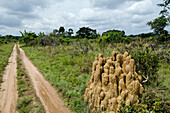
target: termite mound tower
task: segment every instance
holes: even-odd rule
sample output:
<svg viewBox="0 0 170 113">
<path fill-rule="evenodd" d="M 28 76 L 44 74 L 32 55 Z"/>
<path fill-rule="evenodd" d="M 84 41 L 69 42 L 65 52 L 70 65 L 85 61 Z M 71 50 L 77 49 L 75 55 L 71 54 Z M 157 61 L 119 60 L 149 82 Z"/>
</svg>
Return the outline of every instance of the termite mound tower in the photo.
<svg viewBox="0 0 170 113">
<path fill-rule="evenodd" d="M 134 59 L 132 59 L 130 54 L 129 56 L 127 52 L 126 52 L 122 55 L 123 54 L 119 54 L 115 51 L 113 51 L 112 56 L 113 57 L 108 57 L 106 58 L 101 54 L 97 57 L 93 63 L 91 80 L 87 81 L 87 86 L 88 86 L 85 91 L 84 97 L 85 103 L 86 101 L 91 112 L 97 112 L 101 111 L 112 112 L 116 112 L 121 105 L 121 102 L 124 101 L 126 106 L 137 104 L 139 103 L 138 97 L 141 95 L 144 89 L 141 83 L 142 79 L 141 75 L 140 75 L 136 72 L 136 68 Z"/>
</svg>

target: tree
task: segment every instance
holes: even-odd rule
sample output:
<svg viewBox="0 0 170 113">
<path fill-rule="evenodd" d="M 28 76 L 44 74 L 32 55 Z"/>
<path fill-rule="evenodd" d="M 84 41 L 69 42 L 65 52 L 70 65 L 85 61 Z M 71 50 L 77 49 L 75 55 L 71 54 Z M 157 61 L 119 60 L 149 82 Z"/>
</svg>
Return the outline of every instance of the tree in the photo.
<svg viewBox="0 0 170 113">
<path fill-rule="evenodd" d="M 83 27 L 79 29 L 76 33 L 76 37 L 78 37 L 80 39 L 86 38 L 89 39 L 93 39 L 97 38 L 97 35 L 96 30 L 94 30 L 88 27 Z"/>
<path fill-rule="evenodd" d="M 55 34 L 59 32 L 59 30 L 58 29 L 54 29 L 53 32 L 53 34 Z"/>
<path fill-rule="evenodd" d="M 65 32 L 65 28 L 61 26 L 59 29 L 59 33 L 63 34 Z"/>
<path fill-rule="evenodd" d="M 161 4 L 156 4 L 159 6 L 164 8 L 162 9 L 164 10 L 160 11 L 160 15 L 164 15 L 165 16 L 166 15 L 167 17 L 169 13 L 168 10 L 170 10 L 170 7 L 168 5 L 170 2 L 170 0 L 162 0 L 165 2 Z"/>
<path fill-rule="evenodd" d="M 165 27 L 169 25 L 170 21 L 170 16 L 167 15 L 169 14 L 168 10 L 170 10 L 170 7 L 168 5 L 170 2 L 169 0 L 162 0 L 165 1 L 161 4 L 156 4 L 159 6 L 164 8 L 162 9 L 164 10 L 160 11 L 159 15 L 160 13 L 160 17 L 157 18 L 152 21 L 147 22 L 147 26 L 148 24 L 151 28 L 152 29 L 153 29 L 156 34 L 163 34 L 167 35 L 167 31 L 164 30 Z"/>
<path fill-rule="evenodd" d="M 98 39 L 98 46 L 100 47 L 100 51 L 101 49 L 104 55 L 104 50 L 108 45 L 109 43 L 108 36 L 104 36 L 106 35 L 103 36 Z"/>
<path fill-rule="evenodd" d="M 14 36 L 10 35 L 6 35 L 3 37 L 7 42 L 11 42 L 14 41 Z"/>
<path fill-rule="evenodd" d="M 38 37 L 42 37 L 45 36 L 44 32 L 39 32 Z"/>
<path fill-rule="evenodd" d="M 151 28 L 152 29 L 153 29 L 156 34 L 165 34 L 166 31 L 164 29 L 168 24 L 168 22 L 165 16 L 160 16 L 162 17 L 159 17 L 155 19 L 154 20 L 147 23 L 147 26 L 148 24 Z"/>
<path fill-rule="evenodd" d="M 73 31 L 74 30 L 70 28 L 68 31 L 69 36 L 71 36 L 73 33 L 74 35 Z"/>
<path fill-rule="evenodd" d="M 112 29 L 114 30 L 108 30 L 110 31 L 103 32 L 102 36 L 107 36 L 108 38 L 108 42 L 110 43 L 117 42 L 121 42 L 123 38 L 121 38 L 125 36 L 125 32 L 124 31 L 116 30 Z"/>
<path fill-rule="evenodd" d="M 106 37 L 109 33 L 113 32 L 112 33 L 114 32 L 119 33 L 123 38 L 125 35 L 125 31 L 123 31 L 112 29 L 114 30 L 109 30 L 105 32 L 102 33 L 102 36 L 106 35 Z"/>
<path fill-rule="evenodd" d="M 20 32 L 22 36 L 21 41 L 25 43 L 27 47 L 28 46 L 31 46 L 34 42 L 34 40 L 35 42 L 38 36 L 33 32 L 26 32 L 26 31 L 25 29 L 23 34 L 20 30 Z"/>
</svg>

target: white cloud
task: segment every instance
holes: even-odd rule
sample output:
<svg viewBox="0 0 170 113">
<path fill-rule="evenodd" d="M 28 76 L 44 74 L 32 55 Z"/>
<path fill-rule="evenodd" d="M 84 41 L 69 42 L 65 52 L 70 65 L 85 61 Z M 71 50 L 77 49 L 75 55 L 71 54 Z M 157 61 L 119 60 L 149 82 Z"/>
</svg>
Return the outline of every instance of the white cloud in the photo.
<svg viewBox="0 0 170 113">
<path fill-rule="evenodd" d="M 128 14 L 129 13 L 138 14 L 146 14 L 144 15 L 149 14 L 150 14 L 154 12 L 154 8 L 153 4 L 151 0 L 145 0 L 143 1 L 137 2 L 133 4 L 133 5 L 128 8 L 127 9 Z"/>
<path fill-rule="evenodd" d="M 89 27 L 96 30 L 101 33 L 107 30 L 114 29 L 125 30 L 126 33 L 129 34 L 135 33 L 136 34 L 144 32 L 149 32 L 149 26 L 146 25 L 146 22 L 152 20 L 158 16 L 160 9 L 156 4 L 161 2 L 158 0 L 101 0 L 82 0 L 84 1 L 76 0 L 49 0 L 51 1 L 43 0 L 15 0 L 9 1 L 5 0 L 1 0 L 0 5 L 0 11 L 1 9 L 0 15 L 2 15 L 0 19 L 0 34 L 4 35 L 12 33 L 10 34 L 18 35 L 19 31 L 23 31 L 25 29 L 28 31 L 33 31 L 37 33 L 39 32 L 43 32 L 47 33 L 52 32 L 53 29 L 57 29 L 61 26 L 64 26 L 66 30 L 72 28 L 76 32 L 79 28 L 84 26 Z"/>
<path fill-rule="evenodd" d="M 102 8 L 100 7 L 108 9 L 114 9 L 118 8 L 123 7 L 122 3 L 123 5 L 126 1 L 127 3 L 127 0 L 91 0 L 94 7 L 97 7 Z M 131 2 L 140 1 L 142 0 L 128 0 L 128 2 Z"/>
</svg>

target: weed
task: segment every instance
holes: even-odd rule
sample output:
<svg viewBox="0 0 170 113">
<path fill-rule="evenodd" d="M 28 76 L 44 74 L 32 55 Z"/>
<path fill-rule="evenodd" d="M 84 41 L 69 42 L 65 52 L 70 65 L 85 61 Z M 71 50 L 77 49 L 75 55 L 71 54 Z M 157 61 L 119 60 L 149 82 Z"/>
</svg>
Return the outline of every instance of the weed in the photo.
<svg viewBox="0 0 170 113">
<path fill-rule="evenodd" d="M 30 97 L 25 97 L 24 99 L 23 97 L 19 103 L 17 103 L 17 109 L 20 109 L 22 111 L 24 110 L 22 109 L 28 106 L 28 105 L 32 100 L 32 98 Z M 25 110 L 25 112 L 26 112 L 26 111 Z"/>
</svg>

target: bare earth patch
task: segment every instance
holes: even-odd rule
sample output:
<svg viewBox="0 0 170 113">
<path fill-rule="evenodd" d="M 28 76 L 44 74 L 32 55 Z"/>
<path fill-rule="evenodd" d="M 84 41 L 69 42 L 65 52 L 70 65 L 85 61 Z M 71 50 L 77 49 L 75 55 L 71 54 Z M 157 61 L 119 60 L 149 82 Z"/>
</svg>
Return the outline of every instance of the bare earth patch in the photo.
<svg viewBox="0 0 170 113">
<path fill-rule="evenodd" d="M 41 101 L 44 106 L 47 113 L 70 113 L 71 111 L 67 108 L 64 106 L 64 101 L 60 99 L 56 91 L 44 78 L 38 70 L 32 63 L 25 54 L 25 53 L 20 47 L 19 49 L 21 57 L 21 59 L 25 68 L 25 69 L 28 74 L 28 76 L 30 76 L 32 83 L 36 91 L 36 95 L 40 98 Z"/>
<path fill-rule="evenodd" d="M 16 81 L 17 69 L 16 70 L 17 66 L 16 60 L 17 56 L 17 54 L 16 45 L 14 45 L 13 50 L 10 57 L 8 61 L 8 64 L 6 68 L 5 69 L 3 76 L 3 82 L 0 89 L 1 89 L 0 92 L 0 112 L 5 113 L 17 113 L 16 109 L 14 108 L 16 108 L 17 98 L 17 88 L 16 84 L 17 80 Z"/>
</svg>

